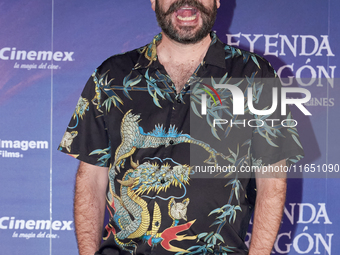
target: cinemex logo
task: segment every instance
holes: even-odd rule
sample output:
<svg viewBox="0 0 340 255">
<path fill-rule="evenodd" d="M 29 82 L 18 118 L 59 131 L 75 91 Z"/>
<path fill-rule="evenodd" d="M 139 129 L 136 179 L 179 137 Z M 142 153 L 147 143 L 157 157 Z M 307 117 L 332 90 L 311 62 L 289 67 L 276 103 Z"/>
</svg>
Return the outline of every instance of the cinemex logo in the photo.
<svg viewBox="0 0 340 255">
<path fill-rule="evenodd" d="M 18 50 L 15 48 L 5 47 L 1 49 L 0 50 L 0 59 L 3 60 L 19 60 L 40 61 L 75 61 L 72 57 L 74 53 L 75 52 L 57 51 L 54 52 L 50 51 L 36 51 L 32 50 L 28 51 L 24 50 Z"/>
<path fill-rule="evenodd" d="M 31 220 L 15 219 L 15 217 L 9 217 L 5 216 L 0 218 L 0 229 L 7 230 L 5 229 L 24 230 L 22 229 L 29 230 L 50 230 L 50 229 L 58 231 L 59 230 L 66 230 L 70 231 L 74 228 L 70 225 L 72 225 L 73 221 L 63 221 L 55 220 L 57 221 L 43 220 Z"/>
</svg>

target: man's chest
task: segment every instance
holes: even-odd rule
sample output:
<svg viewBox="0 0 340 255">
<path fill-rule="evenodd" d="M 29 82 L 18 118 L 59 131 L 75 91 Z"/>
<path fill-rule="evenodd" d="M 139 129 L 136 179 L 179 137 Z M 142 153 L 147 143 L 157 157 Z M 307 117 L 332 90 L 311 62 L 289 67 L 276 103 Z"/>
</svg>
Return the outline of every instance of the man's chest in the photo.
<svg viewBox="0 0 340 255">
<path fill-rule="evenodd" d="M 193 62 L 178 64 L 170 63 L 164 64 L 164 67 L 166 71 L 169 75 L 173 83 L 175 84 L 177 93 L 179 93 L 185 85 L 189 78 L 190 78 L 197 68 L 199 64 L 199 61 L 195 61 Z"/>
</svg>

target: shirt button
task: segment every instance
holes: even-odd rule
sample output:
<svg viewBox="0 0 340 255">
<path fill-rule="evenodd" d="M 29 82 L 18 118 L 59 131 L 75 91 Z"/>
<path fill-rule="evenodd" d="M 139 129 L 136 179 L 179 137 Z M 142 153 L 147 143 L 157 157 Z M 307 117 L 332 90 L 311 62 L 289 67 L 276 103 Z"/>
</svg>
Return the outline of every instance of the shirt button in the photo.
<svg viewBox="0 0 340 255">
<path fill-rule="evenodd" d="M 178 98 L 177 101 L 179 103 L 181 103 L 181 99 Z"/>
<path fill-rule="evenodd" d="M 174 143 L 173 139 L 172 141 L 171 139 L 169 142 L 170 145 L 173 145 Z"/>
</svg>

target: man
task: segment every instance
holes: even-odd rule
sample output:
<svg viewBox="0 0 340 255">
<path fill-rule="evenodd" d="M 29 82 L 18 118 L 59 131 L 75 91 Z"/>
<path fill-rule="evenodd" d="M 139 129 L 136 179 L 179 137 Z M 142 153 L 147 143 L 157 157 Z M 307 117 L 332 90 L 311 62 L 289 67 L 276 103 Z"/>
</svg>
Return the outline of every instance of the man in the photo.
<svg viewBox="0 0 340 255">
<path fill-rule="evenodd" d="M 209 101 L 207 118 L 197 110 L 201 102 L 203 91 L 215 91 L 213 82 L 207 84 L 205 78 L 226 84 L 230 77 L 242 79 L 233 83 L 245 92 L 248 87 L 253 87 L 253 100 L 258 109 L 267 109 L 271 103 L 270 92 L 274 84 L 251 82 L 256 78 L 274 78 L 276 74 L 268 63 L 258 56 L 224 45 L 211 30 L 220 4 L 220 0 L 150 0 L 163 34 L 156 35 L 153 42 L 139 49 L 109 58 L 95 71 L 85 87 L 70 124 L 59 147 L 63 151 L 81 160 L 76 179 L 74 213 L 77 239 L 80 254 L 241 254 L 259 255 L 270 254 L 281 221 L 286 189 L 286 178 L 256 178 L 257 195 L 251 245 L 249 251 L 244 243 L 247 227 L 254 205 L 255 190 L 253 178 L 232 173 L 206 177 L 197 170 L 197 165 L 204 167 L 209 163 L 217 169 L 219 165 L 233 166 L 238 170 L 246 166 L 283 166 L 301 158 L 302 150 L 296 142 L 297 134 L 294 126 L 289 131 L 280 125 L 268 126 L 257 128 L 242 126 L 215 127 L 208 118 L 221 118 L 228 113 L 235 122 L 238 116 L 230 114 L 232 104 L 230 92 L 218 90 L 220 100 L 214 104 Z M 104 242 L 100 243 L 105 207 L 105 202 L 111 218 L 105 227 L 103 236 Z M 244 118 L 248 120 L 257 117 L 246 108 Z M 269 118 L 281 119 L 280 112 L 276 111 Z"/>
</svg>

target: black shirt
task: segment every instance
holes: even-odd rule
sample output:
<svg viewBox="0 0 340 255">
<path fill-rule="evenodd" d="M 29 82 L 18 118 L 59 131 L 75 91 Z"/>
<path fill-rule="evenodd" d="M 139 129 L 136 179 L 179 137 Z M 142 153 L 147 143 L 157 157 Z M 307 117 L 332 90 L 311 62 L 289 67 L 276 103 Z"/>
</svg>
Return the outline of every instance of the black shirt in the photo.
<svg viewBox="0 0 340 255">
<path fill-rule="evenodd" d="M 256 55 L 224 44 L 211 32 L 212 41 L 206 56 L 178 95 L 171 79 L 157 59 L 156 45 L 163 35 L 157 35 L 152 42 L 144 47 L 107 59 L 92 75 L 85 87 L 59 149 L 87 163 L 109 167 L 109 184 L 107 192 L 108 209 L 111 217 L 103 233 L 104 241 L 96 254 L 224 254 L 248 254 L 244 241 L 256 197 L 254 174 L 248 171 L 252 166 L 261 167 L 286 159 L 287 165 L 297 162 L 303 154 L 296 129 L 290 122 L 291 116 L 289 110 L 286 116 L 281 116 L 280 105 L 274 113 L 262 116 L 254 114 L 248 108 L 248 88 L 252 89 L 251 101 L 257 110 L 271 109 L 272 103 L 272 87 L 281 87 L 276 73 L 267 61 Z M 233 115 L 235 97 L 225 88 L 216 88 L 216 84 L 231 84 L 241 90 L 244 102 L 244 114 Z M 206 114 L 202 113 L 202 94 L 206 94 Z"/>
</svg>

